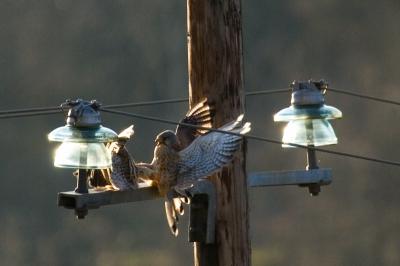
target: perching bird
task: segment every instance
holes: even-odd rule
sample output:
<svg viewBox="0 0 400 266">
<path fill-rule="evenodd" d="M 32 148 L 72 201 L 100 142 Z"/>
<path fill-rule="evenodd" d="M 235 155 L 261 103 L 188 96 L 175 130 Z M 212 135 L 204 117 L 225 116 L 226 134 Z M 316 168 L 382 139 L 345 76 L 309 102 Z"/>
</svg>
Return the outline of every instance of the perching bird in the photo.
<svg viewBox="0 0 400 266">
<path fill-rule="evenodd" d="M 112 186 L 115 190 L 125 190 L 134 189 L 138 188 L 138 177 L 137 168 L 134 163 L 134 162 L 125 145 L 129 138 L 134 134 L 133 125 L 132 125 L 126 129 L 118 135 L 118 141 L 114 142 L 108 143 L 106 147 L 111 156 L 112 167 L 107 171 L 109 175 L 109 179 Z"/>
<path fill-rule="evenodd" d="M 216 132 L 208 132 L 202 135 L 197 134 L 198 138 L 194 138 L 192 134 L 185 133 L 193 130 L 186 126 L 178 126 L 176 133 L 169 130 L 163 132 L 158 135 L 156 139 L 157 144 L 154 153 L 153 161 L 150 166 L 158 172 L 158 186 L 159 192 L 166 195 L 165 200 L 166 213 L 169 226 L 174 235 L 178 235 L 177 222 L 178 214 L 181 208 L 177 205 L 177 201 L 173 197 L 173 192 L 171 188 L 181 194 L 187 188 L 191 186 L 199 179 L 204 178 L 220 169 L 232 160 L 234 152 L 237 150 L 241 143 L 242 137 L 237 135 L 233 135 Z M 238 119 L 220 128 L 219 130 L 232 132 L 240 134 L 244 134 L 250 131 L 250 123 L 242 124 L 243 114 Z M 186 143 L 188 147 L 182 147 L 182 143 Z M 188 138 L 191 141 L 187 142 Z"/>
<path fill-rule="evenodd" d="M 89 178 L 89 184 L 96 187 L 100 187 L 111 188 L 115 190 L 130 190 L 138 188 L 139 176 L 146 176 L 149 178 L 154 178 L 155 172 L 147 168 L 137 166 L 129 153 L 125 145 L 129 138 L 134 134 L 133 124 L 118 135 L 118 141 L 107 143 L 106 147 L 111 157 L 112 167 L 109 169 L 91 171 Z"/>
</svg>

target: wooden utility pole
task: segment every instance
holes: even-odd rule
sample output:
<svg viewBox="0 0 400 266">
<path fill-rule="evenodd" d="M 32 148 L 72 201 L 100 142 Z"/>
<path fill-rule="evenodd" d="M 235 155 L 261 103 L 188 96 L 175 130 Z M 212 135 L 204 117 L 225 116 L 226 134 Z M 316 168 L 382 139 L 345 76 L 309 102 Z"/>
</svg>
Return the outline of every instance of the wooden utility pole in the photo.
<svg viewBox="0 0 400 266">
<path fill-rule="evenodd" d="M 217 128 L 235 119 L 244 112 L 245 101 L 244 86 L 242 41 L 241 0 L 187 0 L 188 14 L 188 46 L 189 94 L 191 107 L 205 96 L 216 103 L 216 116 L 213 126 Z M 251 257 L 249 231 L 249 210 L 246 168 L 245 164 L 246 146 L 245 140 L 240 150 L 236 153 L 234 161 L 210 178 L 216 188 L 217 198 L 216 239 L 214 244 L 195 243 L 195 266 L 227 266 L 238 265 L 242 266 L 251 265 Z"/>
</svg>

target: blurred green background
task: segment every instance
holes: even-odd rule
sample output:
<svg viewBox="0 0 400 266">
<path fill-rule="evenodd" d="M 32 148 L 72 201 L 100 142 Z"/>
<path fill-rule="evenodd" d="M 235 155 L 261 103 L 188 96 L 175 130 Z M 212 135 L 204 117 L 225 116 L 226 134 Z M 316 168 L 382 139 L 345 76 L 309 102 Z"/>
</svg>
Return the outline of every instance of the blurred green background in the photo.
<svg viewBox="0 0 400 266">
<path fill-rule="evenodd" d="M 73 0 L 0 0 L 0 110 L 56 106 L 68 99 L 96 99 L 104 105 L 181 98 L 188 97 L 186 30 L 186 1 Z M 1 120 L 1 161 L 2 173 L 0 215 L 0 260 L 3 265 L 193 265 L 193 245 L 187 241 L 188 211 L 179 224 L 180 234 L 176 239 L 170 232 L 166 222 L 162 200 L 107 206 L 91 211 L 84 220 L 76 220 L 72 211 L 57 207 L 57 192 L 73 190 L 76 183 L 71 170 L 52 167 L 54 152 L 58 145 L 47 140 L 49 131 L 65 124 L 64 115 L 53 115 L 6 119 Z M 382 1 L 370 0 L 313 0 L 253 1 L 242 2 L 245 79 L 246 92 L 287 88 L 293 80 L 324 79 L 334 88 L 400 101 L 398 82 L 400 66 L 400 2 L 393 0 Z M 252 188 L 250 192 L 252 231 L 252 260 L 254 266 L 271 265 L 400 265 L 400 184 L 399 167 L 318 152 L 319 167 L 332 168 L 334 182 L 323 189 L 319 197 L 310 197 L 306 188 L 290 187 Z M 339 144 L 328 149 L 392 160 L 400 161 L 397 118 L 400 114 L 400 107 L 336 93 L 328 92 L 325 97 L 326 103 L 343 111 L 344 119 L 331 122 L 339 139 Z M 279 145 L 249 140 L 247 172 L 305 169 L 307 153 L 302 149 L 283 149 Z M 252 122 L 252 134 L 280 140 L 285 124 L 273 122 L 273 114 L 290 105 L 290 93 L 250 97 L 246 98 L 246 120 Z M 127 146 L 135 160 L 149 162 L 152 157 L 155 136 L 164 129 L 175 129 L 172 125 L 102 113 L 103 125 L 118 132 L 131 124 L 135 124 L 135 134 Z M 177 121 L 188 111 L 187 103 L 125 109 L 131 112 Z"/>
</svg>

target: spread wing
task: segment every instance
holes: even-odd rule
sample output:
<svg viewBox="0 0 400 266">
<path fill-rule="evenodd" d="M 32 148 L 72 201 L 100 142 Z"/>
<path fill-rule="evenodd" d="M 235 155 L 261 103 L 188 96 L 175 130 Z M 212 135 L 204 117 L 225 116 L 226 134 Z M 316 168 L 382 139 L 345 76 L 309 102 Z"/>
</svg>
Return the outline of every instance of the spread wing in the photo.
<svg viewBox="0 0 400 266">
<path fill-rule="evenodd" d="M 241 144 L 242 136 L 227 134 L 216 132 L 209 132 L 195 139 L 190 146 L 183 150 L 179 153 L 180 157 L 178 162 L 179 174 L 176 188 L 183 189 L 189 187 L 196 181 L 209 175 L 220 169 L 233 159 L 233 155 L 240 145 Z M 237 120 L 226 125 L 220 128 L 220 130 L 243 134 L 244 134 L 250 131 L 250 122 L 242 126 L 241 123 L 243 116 L 242 114 Z"/>
<path fill-rule="evenodd" d="M 212 121 L 215 114 L 214 104 L 207 100 L 207 98 L 202 98 L 186 115 L 186 117 L 179 122 L 204 127 L 210 128 L 212 125 Z M 189 146 L 193 141 L 197 137 L 206 132 L 206 130 L 198 129 L 191 127 L 180 125 L 178 125 L 175 133 L 180 143 L 180 150 L 182 150 Z"/>
</svg>

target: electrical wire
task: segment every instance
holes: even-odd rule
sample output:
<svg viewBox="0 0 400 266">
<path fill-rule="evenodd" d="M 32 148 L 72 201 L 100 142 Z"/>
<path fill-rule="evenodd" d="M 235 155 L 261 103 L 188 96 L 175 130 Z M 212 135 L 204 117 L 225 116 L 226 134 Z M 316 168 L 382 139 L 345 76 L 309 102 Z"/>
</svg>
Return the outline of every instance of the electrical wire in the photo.
<svg viewBox="0 0 400 266">
<path fill-rule="evenodd" d="M 59 106 L 56 106 L 52 107 L 36 108 L 26 109 L 10 110 L 0 111 L 0 115 L 7 114 L 25 113 L 26 111 L 27 113 L 34 112 L 51 111 L 56 111 L 54 110 L 60 111 L 61 109 L 61 107 Z"/>
<path fill-rule="evenodd" d="M 0 115 L 0 119 L 9 118 L 25 117 L 32 116 L 48 115 L 53 114 L 58 114 L 62 113 L 62 111 L 60 107 L 56 107 L 59 109 L 57 110 L 52 110 L 34 111 L 30 111 L 20 112 L 20 110 L 14 110 L 18 112 L 12 113 L 13 112 L 4 115 Z"/>
<path fill-rule="evenodd" d="M 10 110 L 0 111 L 0 119 L 9 118 L 29 116 L 42 115 L 57 114 L 61 110 L 60 106 L 56 106 L 52 107 L 36 108 L 26 109 Z M 152 101 L 135 103 L 119 104 L 103 106 L 106 108 L 115 108 L 134 107 L 156 105 L 173 103 L 188 102 L 189 98 L 180 98 L 182 99 L 161 100 L 157 101 Z M 326 90 L 330 91 L 344 94 L 363 98 L 396 105 L 400 105 L 400 102 L 388 100 L 362 94 L 346 91 L 335 89 L 329 88 Z M 270 94 L 288 92 L 292 90 L 291 88 L 284 88 L 286 89 L 269 90 L 261 91 L 249 92 L 244 95 L 248 96 L 254 96 Z"/>
<path fill-rule="evenodd" d="M 122 115 L 148 120 L 170 124 L 177 125 L 182 125 L 209 131 L 240 136 L 250 139 L 267 142 L 278 144 L 285 144 L 281 141 L 268 138 L 250 135 L 243 135 L 239 133 L 229 132 L 217 129 L 211 128 L 202 127 L 194 125 L 182 123 L 177 122 L 143 115 L 121 111 L 112 110 L 104 108 L 100 108 L 103 112 L 107 112 Z M 286 144 L 300 148 L 307 149 L 311 149 L 317 151 L 338 155 L 359 159 L 391 165 L 400 166 L 400 162 L 391 161 L 382 159 L 365 156 L 353 154 L 342 152 L 328 150 L 316 147 L 297 144 L 291 143 L 284 143 Z"/>
<path fill-rule="evenodd" d="M 396 101 L 393 101 L 379 98 L 362 94 L 346 91 L 336 89 L 328 88 L 327 87 L 327 91 L 330 91 L 344 94 L 354 96 L 371 100 L 373 100 L 386 103 L 397 105 L 400 105 L 400 102 Z"/>
<path fill-rule="evenodd" d="M 0 119 L 8 118 L 21 117 L 27 116 L 42 115 L 55 114 L 60 113 L 61 107 L 59 106 L 55 106 L 51 107 L 37 108 L 26 109 L 10 110 L 0 111 Z M 178 103 L 183 102 L 187 102 L 190 100 L 187 98 L 182 98 L 180 99 L 162 100 L 156 101 L 152 101 L 135 103 L 117 104 L 113 105 L 109 105 L 103 106 L 106 108 L 115 108 L 134 107 L 156 105 L 163 104 Z M 263 91 L 249 92 L 244 95 L 250 96 L 270 94 L 286 92 L 290 91 L 292 89 L 288 89 L 270 90 Z"/>
<path fill-rule="evenodd" d="M 122 115 L 128 116 L 159 122 L 177 125 L 183 125 L 200 129 L 222 133 L 243 136 L 237 133 L 222 131 L 217 129 L 207 128 L 197 126 L 188 124 L 180 123 L 163 119 L 126 112 L 110 110 L 116 108 L 133 107 L 155 105 L 162 104 L 186 102 L 190 99 L 187 98 L 181 98 L 183 99 L 178 99 L 154 101 L 122 104 L 110 105 L 100 107 L 101 111 Z M 62 112 L 61 106 L 56 106 L 54 107 L 34 108 L 28 109 L 10 110 L 0 111 L 0 119 L 5 118 L 19 117 L 43 115 L 54 114 Z M 387 164 L 392 165 L 400 166 L 399 162 L 392 161 L 359 155 L 351 154 L 342 152 L 327 150 L 311 146 L 308 146 L 291 143 L 284 143 L 286 144 L 305 149 L 311 149 L 322 152 L 365 160 Z M 356 93 L 345 91 L 329 88 L 331 91 L 378 101 L 398 105 L 400 105 L 400 102 L 392 101 L 379 98 Z M 246 96 L 253 96 L 267 94 L 286 92 L 292 91 L 290 87 L 285 89 L 250 92 L 246 93 Z M 283 144 L 282 141 L 275 140 L 258 136 L 246 135 L 246 138 L 278 144 Z"/>
<path fill-rule="evenodd" d="M 254 96 L 259 95 L 272 94 L 277 93 L 288 92 L 292 91 L 292 88 L 287 88 L 285 89 L 270 90 L 262 91 L 248 92 L 244 95 L 249 96 Z"/>
<path fill-rule="evenodd" d="M 184 102 L 188 102 L 190 100 L 187 98 L 183 98 L 179 99 L 166 100 L 152 101 L 135 103 L 119 104 L 103 106 L 106 108 L 116 108 L 133 107 L 146 106 L 163 104 L 176 103 Z"/>
<path fill-rule="evenodd" d="M 128 116 L 159 122 L 177 125 L 183 125 L 200 129 L 222 133 L 243 136 L 237 133 L 222 131 L 217 129 L 207 128 L 177 122 L 153 117 L 136 114 L 122 111 L 110 110 L 116 108 L 143 106 L 162 104 L 182 102 L 188 101 L 188 99 L 174 99 L 172 100 L 166 100 L 146 102 L 111 105 L 100 107 L 101 111 L 122 115 Z M 58 107 L 51 107 L 27 109 L 0 111 L 0 119 L 3 118 L 30 116 L 53 114 L 62 112 L 61 107 L 57 106 Z M 311 149 L 322 152 L 349 157 L 371 161 L 381 163 L 392 165 L 400 166 L 400 162 L 391 161 L 370 157 L 323 149 L 315 147 L 302 145 L 291 143 L 286 143 L 286 144 L 305 149 Z M 280 141 L 252 135 L 246 135 L 245 138 L 279 144 L 284 144 Z M 274 90 L 254 92 L 247 93 L 246 96 L 250 96 L 273 93 L 286 92 L 291 89 L 284 89 L 282 90 Z M 352 93 L 331 89 L 332 91 L 344 93 L 352 95 L 359 96 L 359 94 Z M 397 104 L 396 102 L 379 99 L 379 101 Z M 363 95 L 364 98 L 367 97 L 376 101 L 375 97 L 371 97 Z"/>
<path fill-rule="evenodd" d="M 4 111 L 0 111 L 0 119 L 7 118 L 22 117 L 26 116 L 43 115 L 54 114 L 62 112 L 61 106 L 54 106 L 56 107 L 33 108 L 29 109 L 9 110 Z M 186 102 L 188 101 L 188 97 L 184 99 L 176 99 L 168 100 L 154 101 L 134 103 L 121 104 L 111 105 L 103 106 L 109 108 L 118 108 L 131 107 L 146 106 L 171 103 Z"/>
</svg>

